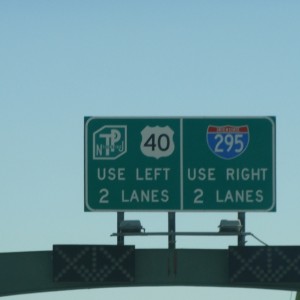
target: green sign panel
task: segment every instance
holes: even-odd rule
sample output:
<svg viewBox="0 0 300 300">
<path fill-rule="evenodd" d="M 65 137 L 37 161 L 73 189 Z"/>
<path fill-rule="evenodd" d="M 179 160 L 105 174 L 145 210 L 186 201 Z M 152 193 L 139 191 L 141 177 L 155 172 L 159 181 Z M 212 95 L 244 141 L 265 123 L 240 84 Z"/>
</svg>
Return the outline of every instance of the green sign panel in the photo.
<svg viewBox="0 0 300 300">
<path fill-rule="evenodd" d="M 275 177 L 275 117 L 196 118 L 111 118 L 85 117 L 85 211 L 253 211 L 276 211 Z"/>
</svg>

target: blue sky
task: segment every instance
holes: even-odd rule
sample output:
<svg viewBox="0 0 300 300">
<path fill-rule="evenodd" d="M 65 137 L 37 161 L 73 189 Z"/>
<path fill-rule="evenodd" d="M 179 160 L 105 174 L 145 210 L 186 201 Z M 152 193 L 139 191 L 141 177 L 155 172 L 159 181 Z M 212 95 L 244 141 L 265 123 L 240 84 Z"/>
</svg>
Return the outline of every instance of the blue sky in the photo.
<svg viewBox="0 0 300 300">
<path fill-rule="evenodd" d="M 116 117 L 121 116 L 276 116 L 277 122 L 277 213 L 247 213 L 247 229 L 271 245 L 299 245 L 298 214 L 300 207 L 298 196 L 298 180 L 300 167 L 298 138 L 300 63 L 299 19 L 300 5 L 298 1 L 159 1 L 44 1 L 0 0 L 0 107 L 1 165 L 0 212 L 1 252 L 51 250 L 53 244 L 70 243 L 115 244 L 115 239 L 109 236 L 116 228 L 116 213 L 87 213 L 83 211 L 84 182 L 83 178 L 84 116 Z M 188 293 L 190 299 L 206 298 L 239 299 L 291 299 L 291 292 L 235 289 L 183 288 L 147 288 L 82 291 L 16 296 L 9 299 L 97 299 L 101 297 L 131 299 L 140 296 L 146 299 L 164 297 L 181 299 Z M 177 230 L 194 230 L 215 231 L 221 219 L 237 217 L 235 213 L 177 213 Z M 226 248 L 237 243 L 234 238 L 198 238 L 182 237 L 177 240 L 177 248 Z M 167 218 L 166 213 L 127 213 L 128 218 L 140 218 L 145 227 L 154 231 L 166 230 Z M 166 247 L 167 240 L 156 237 L 146 239 L 132 238 L 127 241 L 139 248 Z M 259 245 L 250 236 L 247 245 Z"/>
</svg>

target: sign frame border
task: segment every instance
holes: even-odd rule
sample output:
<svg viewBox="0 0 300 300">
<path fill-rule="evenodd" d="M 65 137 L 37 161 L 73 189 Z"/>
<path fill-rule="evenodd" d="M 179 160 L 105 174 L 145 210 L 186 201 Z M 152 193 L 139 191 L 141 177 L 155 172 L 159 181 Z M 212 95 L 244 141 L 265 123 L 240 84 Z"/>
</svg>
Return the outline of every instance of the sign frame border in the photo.
<svg viewBox="0 0 300 300">
<path fill-rule="evenodd" d="M 241 212 L 245 212 L 249 213 L 254 212 L 276 212 L 276 138 L 276 116 L 206 116 L 204 117 L 190 116 L 117 116 L 84 116 L 84 212 L 91 212 L 145 212 L 157 213 L 166 212 L 187 212 L 202 213 L 211 212 L 209 213 L 217 212 L 228 213 Z M 88 201 L 88 159 L 87 155 L 88 151 L 88 143 L 87 139 L 88 135 L 88 126 L 91 121 L 96 120 L 105 120 L 103 119 L 118 120 L 122 120 L 126 119 L 135 120 L 143 120 L 150 119 L 148 120 L 163 119 L 178 120 L 180 123 L 180 168 L 181 166 L 180 175 L 180 209 L 169 210 L 167 209 L 156 209 L 152 210 L 146 209 L 132 209 L 128 210 L 124 209 L 95 209 L 90 207 Z M 236 119 L 234 120 L 243 119 L 251 119 L 266 120 L 270 122 L 272 127 L 272 199 L 271 206 L 266 209 L 255 209 L 251 210 L 243 209 L 230 209 L 226 210 L 216 209 L 209 209 L 205 210 L 195 209 L 184 209 L 184 191 L 183 180 L 184 182 L 183 173 L 183 157 L 184 153 L 183 144 L 183 121 L 187 119 L 203 120 L 208 119 Z"/>
</svg>

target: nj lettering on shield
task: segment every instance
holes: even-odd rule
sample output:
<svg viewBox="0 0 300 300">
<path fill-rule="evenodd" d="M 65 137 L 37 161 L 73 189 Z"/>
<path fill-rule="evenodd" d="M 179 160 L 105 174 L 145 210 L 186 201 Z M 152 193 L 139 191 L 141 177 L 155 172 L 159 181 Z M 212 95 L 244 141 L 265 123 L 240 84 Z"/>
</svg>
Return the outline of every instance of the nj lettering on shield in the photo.
<svg viewBox="0 0 300 300">
<path fill-rule="evenodd" d="M 153 127 L 147 126 L 141 131 L 142 139 L 140 146 L 141 150 L 144 155 L 149 157 L 153 157 L 157 159 L 170 156 L 174 151 L 175 147 L 173 137 L 175 132 L 168 126 L 163 127 L 157 126 Z"/>
<path fill-rule="evenodd" d="M 228 160 L 233 159 L 239 156 L 244 153 L 248 146 L 250 137 L 249 133 L 249 129 L 247 125 L 241 126 L 233 126 L 229 125 L 223 126 L 219 126 L 209 125 L 207 131 L 207 142 L 210 149 L 215 155 L 223 159 L 227 159 Z"/>
<path fill-rule="evenodd" d="M 114 160 L 125 154 L 127 151 L 127 126 L 123 125 L 107 125 L 102 127 L 93 133 L 93 160 Z"/>
</svg>

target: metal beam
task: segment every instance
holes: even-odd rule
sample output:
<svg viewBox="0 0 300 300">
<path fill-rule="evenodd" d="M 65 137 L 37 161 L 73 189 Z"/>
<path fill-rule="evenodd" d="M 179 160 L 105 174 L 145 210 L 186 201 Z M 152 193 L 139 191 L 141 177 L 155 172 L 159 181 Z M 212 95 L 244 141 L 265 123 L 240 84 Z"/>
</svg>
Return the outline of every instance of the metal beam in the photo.
<svg viewBox="0 0 300 300">
<path fill-rule="evenodd" d="M 176 254 L 172 263 L 172 270 L 170 273 L 170 249 L 135 249 L 135 281 L 127 285 L 115 283 L 113 284 L 102 284 L 98 282 L 85 283 L 53 282 L 52 251 L 5 253 L 0 253 L 0 296 L 19 294 L 76 289 L 131 286 L 129 287 L 152 286 L 204 286 L 227 287 L 245 287 L 284 290 L 300 290 L 300 282 L 282 283 L 256 283 L 242 284 L 232 283 L 229 278 L 228 261 L 228 250 L 216 249 L 177 249 L 173 250 Z"/>
</svg>

